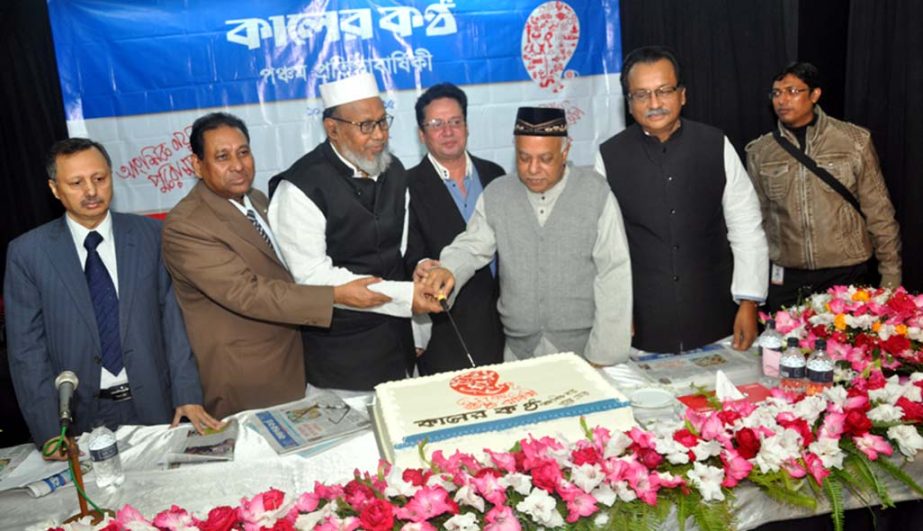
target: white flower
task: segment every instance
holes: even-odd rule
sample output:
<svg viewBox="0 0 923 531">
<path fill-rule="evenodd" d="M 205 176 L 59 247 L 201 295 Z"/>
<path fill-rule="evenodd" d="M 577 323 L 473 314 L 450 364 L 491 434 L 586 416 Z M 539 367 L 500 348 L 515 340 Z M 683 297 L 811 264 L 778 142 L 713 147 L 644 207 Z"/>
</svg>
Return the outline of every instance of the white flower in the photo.
<svg viewBox="0 0 923 531">
<path fill-rule="evenodd" d="M 923 401 L 923 391 L 917 386 L 911 383 L 902 386 L 903 388 L 902 396 L 913 402 L 919 402 Z"/>
<path fill-rule="evenodd" d="M 908 339 L 915 341 L 923 341 L 923 329 L 916 326 L 912 326 L 907 329 L 907 334 Z"/>
<path fill-rule="evenodd" d="M 914 383 L 923 380 L 923 372 L 915 372 L 910 375 L 910 382 Z"/>
<path fill-rule="evenodd" d="M 872 325 L 878 318 L 870 313 L 862 315 L 858 316 L 850 314 L 845 314 L 845 322 L 848 327 L 853 328 L 867 330 L 871 329 Z"/>
<path fill-rule="evenodd" d="M 427 480 L 425 485 L 431 487 L 438 486 L 444 488 L 448 492 L 454 492 L 457 488 L 449 475 L 445 474 L 432 474 Z"/>
<path fill-rule="evenodd" d="M 299 530 L 312 530 L 322 521 L 328 517 L 336 515 L 336 503 L 328 503 L 318 510 L 310 513 L 299 515 L 294 524 L 295 528 Z"/>
<path fill-rule="evenodd" d="M 719 455 L 722 449 L 722 447 L 719 442 L 715 440 L 709 441 L 700 441 L 697 445 L 692 448 L 696 461 L 704 461 L 710 457 Z"/>
<path fill-rule="evenodd" d="M 411 483 L 404 480 L 402 476 L 402 471 L 397 467 L 392 467 L 386 479 L 387 486 L 383 493 L 388 497 L 395 497 L 399 496 L 412 497 L 419 489 Z"/>
<path fill-rule="evenodd" d="M 540 525 L 554 528 L 563 526 L 564 522 L 563 518 L 556 508 L 556 500 L 544 490 L 536 487 L 528 496 L 516 505 L 517 510 L 530 516 L 534 521 Z"/>
<path fill-rule="evenodd" d="M 904 410 L 899 407 L 889 404 L 882 404 L 870 410 L 867 415 L 870 420 L 878 422 L 887 422 L 900 421 L 904 414 Z"/>
<path fill-rule="evenodd" d="M 887 380 L 886 385 L 878 389 L 869 390 L 868 395 L 871 402 L 882 402 L 893 405 L 902 395 L 904 390 L 902 385 L 899 382 L 896 374 Z"/>
<path fill-rule="evenodd" d="M 614 502 L 615 503 L 617 495 L 608 483 L 603 483 L 590 493 L 592 497 L 596 499 L 596 501 L 610 508 Z"/>
<path fill-rule="evenodd" d="M 621 456 L 624 452 L 633 442 L 625 433 L 618 431 L 612 434 L 604 450 L 604 457 L 608 459 L 609 458 Z"/>
<path fill-rule="evenodd" d="M 796 404 L 794 408 L 794 414 L 799 417 L 807 421 L 808 424 L 814 424 L 821 413 L 826 409 L 827 403 L 825 399 L 822 396 L 814 395 L 805 398 Z"/>
<path fill-rule="evenodd" d="M 601 512 L 594 518 L 593 523 L 594 527 L 598 529 L 603 529 L 608 528 L 609 518 L 609 514 L 606 512 Z"/>
<path fill-rule="evenodd" d="M 449 531 L 479 531 L 480 527 L 477 521 L 475 514 L 468 512 L 470 513 L 457 514 L 445 522 L 445 529 Z"/>
<path fill-rule="evenodd" d="M 470 484 L 467 484 L 459 488 L 454 497 L 454 500 L 461 505 L 467 505 L 476 508 L 480 512 L 484 512 L 485 504 L 485 500 L 477 494 Z"/>
<path fill-rule="evenodd" d="M 808 446 L 808 450 L 818 456 L 821 460 L 824 467 L 828 469 L 835 468 L 842 468 L 843 459 L 845 458 L 845 453 L 841 450 L 838 439 L 827 437 L 822 437 L 817 440 Z"/>
<path fill-rule="evenodd" d="M 685 464 L 689 462 L 688 448 L 673 439 L 671 433 L 671 438 L 655 438 L 653 442 L 654 448 L 658 453 L 665 456 L 668 461 L 672 464 Z"/>
<path fill-rule="evenodd" d="M 827 400 L 833 403 L 841 409 L 843 408 L 847 398 L 847 391 L 844 387 L 837 385 L 828 388 L 824 390 L 823 395 Z"/>
<path fill-rule="evenodd" d="M 634 501 L 637 497 L 636 492 L 630 487 L 626 481 L 617 481 L 610 484 L 613 490 L 621 501 L 626 502 Z"/>
<path fill-rule="evenodd" d="M 605 476 L 600 466 L 587 463 L 585 463 L 577 467 L 572 468 L 571 473 L 571 480 L 577 487 L 581 488 L 584 492 L 589 493 L 604 480 Z"/>
<path fill-rule="evenodd" d="M 724 473 L 723 469 L 696 462 L 693 466 L 693 469 L 687 472 L 687 476 L 693 485 L 699 489 L 705 501 L 723 501 L 725 498 L 721 488 L 721 484 L 724 478 Z"/>
<path fill-rule="evenodd" d="M 898 425 L 888 429 L 887 434 L 888 438 L 898 443 L 901 453 L 910 458 L 913 458 L 919 450 L 923 449 L 923 437 L 921 437 L 916 427 L 909 425 Z"/>
<path fill-rule="evenodd" d="M 799 433 L 793 430 L 785 429 L 771 436 L 764 439 L 761 446 L 760 450 L 755 458 L 755 464 L 760 467 L 761 472 L 766 473 L 770 471 L 778 471 L 782 463 L 790 459 L 800 457 L 801 443 L 801 437 Z"/>
<path fill-rule="evenodd" d="M 502 477 L 498 478 L 498 482 L 502 487 L 507 488 L 511 487 L 518 493 L 524 496 L 528 494 L 532 488 L 531 476 L 520 473 L 509 473 Z"/>
</svg>

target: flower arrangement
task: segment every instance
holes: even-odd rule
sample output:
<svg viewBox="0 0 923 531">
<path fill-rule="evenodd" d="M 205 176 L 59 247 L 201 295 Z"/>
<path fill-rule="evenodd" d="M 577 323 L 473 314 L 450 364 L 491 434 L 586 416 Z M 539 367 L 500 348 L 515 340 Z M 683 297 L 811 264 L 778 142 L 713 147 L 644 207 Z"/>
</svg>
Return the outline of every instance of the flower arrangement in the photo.
<svg viewBox="0 0 923 531">
<path fill-rule="evenodd" d="M 852 286 L 836 286 L 824 292 L 812 295 L 803 304 L 779 311 L 770 317 L 775 319 L 777 329 L 783 336 L 800 338 L 803 349 L 812 349 L 817 338 L 827 339 L 827 350 L 831 358 L 859 373 L 868 375 L 870 370 L 876 368 L 905 373 L 923 370 L 923 295 L 911 295 L 905 289 L 867 288 Z"/>
<path fill-rule="evenodd" d="M 251 531 L 301 529 L 332 530 L 403 531 L 447 529 L 451 531 L 543 529 L 651 529 L 664 520 L 674 506 L 681 530 L 691 518 L 701 530 L 733 529 L 732 501 L 736 487 L 747 480 L 777 501 L 814 509 L 820 496 L 828 498 L 836 529 L 843 528 L 843 493 L 847 488 L 868 502 L 894 505 L 881 480 L 889 475 L 922 496 L 923 488 L 901 468 L 901 459 L 911 460 L 923 447 L 923 373 L 886 377 L 880 369 L 868 366 L 845 387 L 837 384 L 820 395 L 794 397 L 776 388 L 769 399 L 757 406 L 745 401 L 728 401 L 712 412 L 686 411 L 683 425 L 653 433 L 636 427 L 627 432 L 612 432 L 602 427 L 585 428 L 586 438 L 571 443 L 551 438 L 526 438 L 509 451 L 486 451 L 482 459 L 459 453 L 449 456 L 434 452 L 426 469 L 399 470 L 382 461 L 375 473 L 357 471 L 349 483 L 330 485 L 316 483 L 311 491 L 289 496 L 275 489 L 241 500 L 239 507 L 215 507 L 202 519 L 175 505 L 149 520 L 128 505 L 99 528 L 109 531 L 153 529 L 218 531 L 236 529 Z"/>
</svg>

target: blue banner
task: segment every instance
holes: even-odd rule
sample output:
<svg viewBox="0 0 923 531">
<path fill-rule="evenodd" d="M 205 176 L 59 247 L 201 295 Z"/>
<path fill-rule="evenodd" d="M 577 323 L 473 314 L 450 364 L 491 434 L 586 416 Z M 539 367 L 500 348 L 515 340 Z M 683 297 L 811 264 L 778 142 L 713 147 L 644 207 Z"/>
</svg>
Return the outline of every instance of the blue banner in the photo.
<svg viewBox="0 0 923 531">
<path fill-rule="evenodd" d="M 282 101 L 317 97 L 317 85 L 362 71 L 373 71 L 384 89 L 393 91 L 419 88 L 446 81 L 462 85 L 530 81 L 557 92 L 566 79 L 619 72 L 621 58 L 617 0 L 555 2 L 476 0 L 357 1 L 257 1 L 163 0 L 155 2 L 100 0 L 47 0 L 68 121 Z"/>
</svg>

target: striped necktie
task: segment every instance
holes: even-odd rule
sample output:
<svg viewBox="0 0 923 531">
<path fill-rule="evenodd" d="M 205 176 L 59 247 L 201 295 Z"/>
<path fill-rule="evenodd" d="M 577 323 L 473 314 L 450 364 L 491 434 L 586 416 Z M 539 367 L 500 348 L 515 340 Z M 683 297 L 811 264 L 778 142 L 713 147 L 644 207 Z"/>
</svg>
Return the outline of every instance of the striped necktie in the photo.
<svg viewBox="0 0 923 531">
<path fill-rule="evenodd" d="M 256 230 L 269 247 L 274 250 L 273 245 L 269 236 L 257 218 L 255 211 L 249 208 L 246 213 L 247 217 L 253 225 Z"/>
<path fill-rule="evenodd" d="M 84 246 L 87 251 L 85 266 L 85 273 L 94 310 L 100 340 L 102 364 L 105 369 L 114 375 L 118 375 L 123 367 L 123 359 L 120 338 L 119 315 L 119 303 L 114 284 L 109 273 L 101 259 L 97 248 L 104 238 L 96 231 L 92 231 L 85 237 Z"/>
</svg>

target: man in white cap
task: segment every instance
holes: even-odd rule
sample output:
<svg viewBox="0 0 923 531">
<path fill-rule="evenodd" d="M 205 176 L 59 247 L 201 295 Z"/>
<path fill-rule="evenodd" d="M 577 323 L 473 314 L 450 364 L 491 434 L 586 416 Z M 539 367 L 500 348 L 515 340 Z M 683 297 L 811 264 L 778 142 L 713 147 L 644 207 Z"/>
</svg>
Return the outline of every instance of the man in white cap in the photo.
<svg viewBox="0 0 923 531">
<path fill-rule="evenodd" d="M 632 301 L 631 272 L 627 243 L 619 207 L 604 179 L 594 171 L 567 166 L 569 147 L 565 111 L 556 108 L 520 107 L 514 128 L 517 174 L 496 178 L 483 191 L 465 231 L 440 253 L 441 266 L 430 269 L 424 282 L 437 292 L 450 293 L 455 286 L 459 289 L 498 254 L 500 294 L 498 308 L 506 339 L 504 358 L 508 361 L 564 351 L 577 352 L 596 365 L 610 365 L 628 360 Z"/>
<path fill-rule="evenodd" d="M 319 387 L 346 390 L 370 390 L 379 383 L 404 378 L 412 367 L 415 355 L 410 318 L 413 312 L 439 312 L 439 305 L 434 300 L 424 301 L 421 288 L 406 280 L 403 254 L 406 247 L 408 198 L 406 173 L 401 162 L 388 151 L 389 130 L 393 117 L 386 113 L 374 75 L 365 73 L 320 86 L 324 106 L 323 125 L 328 139 L 270 181 L 271 200 L 268 216 L 283 255 L 297 283 L 333 285 L 371 274 L 384 280 L 369 288 L 391 297 L 389 302 L 366 312 L 336 307 L 330 329 L 307 327 L 303 330 L 307 382 Z"/>
</svg>

